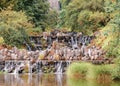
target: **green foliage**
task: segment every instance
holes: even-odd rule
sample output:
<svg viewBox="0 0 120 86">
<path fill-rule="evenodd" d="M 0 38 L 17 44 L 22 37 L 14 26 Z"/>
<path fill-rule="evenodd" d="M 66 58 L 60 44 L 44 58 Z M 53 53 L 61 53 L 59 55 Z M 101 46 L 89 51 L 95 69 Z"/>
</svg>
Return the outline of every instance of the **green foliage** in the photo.
<svg viewBox="0 0 120 86">
<path fill-rule="evenodd" d="M 85 10 L 81 11 L 81 12 L 78 16 L 78 20 L 77 20 L 81 28 L 81 31 L 84 33 L 92 34 L 94 32 L 105 26 L 107 23 L 106 18 L 107 20 L 108 15 L 102 12 L 100 12 L 98 11 L 93 13 L 93 12 L 86 10 Z"/>
<path fill-rule="evenodd" d="M 108 21 L 106 21 L 106 18 L 109 16 L 105 13 L 104 12 L 104 0 L 73 0 L 71 1 L 67 4 L 64 5 L 68 5 L 62 9 L 60 13 L 60 21 L 59 25 L 61 28 L 61 26 L 69 28 L 71 28 L 72 31 L 81 31 L 87 34 L 90 34 L 102 27 L 106 25 Z M 66 2 L 63 2 L 63 6 L 64 4 Z"/>
<path fill-rule="evenodd" d="M 0 44 L 3 44 L 4 42 L 4 40 L 1 36 L 0 38 Z"/>
<path fill-rule="evenodd" d="M 119 5 L 120 7 L 120 2 L 116 3 L 117 2 L 110 2 L 110 0 L 108 4 L 108 1 L 105 6 L 106 13 L 107 13 L 109 14 L 111 19 L 110 20 L 109 22 L 100 32 L 101 35 L 98 37 L 97 43 L 99 42 L 103 48 L 103 49 L 107 51 L 106 56 L 109 57 L 120 57 L 120 45 L 119 47 L 120 43 L 120 15 L 119 10 L 120 12 Z M 104 41 L 103 39 L 104 37 Z"/>
<path fill-rule="evenodd" d="M 3 8 L 9 8 L 7 7 L 11 6 L 13 10 L 18 11 L 24 11 L 27 16 L 29 17 L 29 21 L 33 23 L 35 28 L 38 28 L 44 30 L 47 28 L 55 28 L 57 24 L 58 18 L 58 13 L 55 11 L 49 9 L 49 4 L 47 0 L 12 0 L 6 1 L 8 0 L 2 0 L 0 4 L 0 6 L 3 10 Z"/>
<path fill-rule="evenodd" d="M 56 27 L 58 23 L 58 15 L 59 15 L 56 11 L 51 9 L 48 13 L 47 20 L 47 28 L 51 28 L 52 29 L 56 28 Z"/>
<path fill-rule="evenodd" d="M 110 75 L 111 73 L 111 68 L 110 67 L 112 66 L 108 65 L 98 65 L 100 66 L 96 66 L 95 69 L 96 69 L 95 72 L 96 76 L 104 74 L 105 75 Z"/>
<path fill-rule="evenodd" d="M 0 8 L 3 8 L 1 9 L 6 8 L 8 7 L 8 6 L 16 4 L 18 0 L 0 0 Z"/>
<path fill-rule="evenodd" d="M 21 11 L 17 12 L 10 9 L 12 8 L 7 8 L 6 10 L 2 10 L 0 13 L 0 26 L 4 28 L 8 28 L 9 27 L 17 29 L 18 28 L 22 28 L 22 27 L 26 29 L 31 28 L 34 26 L 30 23 L 28 21 L 27 17 L 24 12 Z"/>
<path fill-rule="evenodd" d="M 106 57 L 119 57 L 120 55 L 120 54 L 119 50 L 120 52 L 119 48 L 120 50 L 119 46 L 120 42 L 119 44 L 119 37 L 120 39 L 119 34 L 119 28 L 115 26 L 117 25 L 114 26 L 113 24 L 111 24 L 113 25 L 109 24 L 107 26 L 103 28 L 100 32 L 101 32 L 101 36 L 100 34 L 98 38 L 97 37 L 98 41 L 97 39 L 96 43 L 101 44 L 101 45 L 105 51 L 107 51 L 106 55 L 108 56 Z"/>
<path fill-rule="evenodd" d="M 31 23 L 28 22 L 27 17 L 24 12 L 19 12 L 13 11 L 9 8 L 10 9 L 2 10 L 0 13 L 0 35 L 4 40 L 5 43 L 12 46 L 17 46 L 19 47 L 24 44 L 24 41 L 28 41 L 28 38 L 26 30 L 30 28 L 32 28 L 32 27 Z"/>
<path fill-rule="evenodd" d="M 5 43 L 8 45 L 15 46 L 19 47 L 25 43 L 23 42 L 27 40 L 28 41 L 27 37 L 28 39 L 28 37 L 26 33 L 25 34 L 24 29 L 14 30 L 16 29 L 9 28 L 7 29 L 0 29 L 2 30 L 1 35 L 4 39 Z"/>
<path fill-rule="evenodd" d="M 60 0 L 61 4 L 61 7 L 64 8 L 73 0 Z"/>
<path fill-rule="evenodd" d="M 27 31 L 26 31 L 30 37 L 31 36 L 41 35 L 42 31 L 42 29 L 41 29 L 37 27 L 38 28 L 27 29 Z"/>
<path fill-rule="evenodd" d="M 84 77 L 87 79 L 93 78 L 91 79 L 98 79 L 98 77 L 104 77 L 106 75 L 110 75 L 111 77 L 112 73 L 112 69 L 114 68 L 114 65 L 109 65 L 111 64 L 105 65 L 95 65 L 88 63 L 74 63 L 72 64 L 68 67 L 67 74 L 68 77 L 72 77 L 70 76 L 74 77 L 74 74 L 77 74 L 78 76 L 82 74 L 86 76 Z M 76 76 L 75 78 L 77 78 Z"/>
<path fill-rule="evenodd" d="M 35 25 L 35 27 L 40 27 L 44 30 L 45 29 L 47 25 L 47 20 L 46 22 L 47 18 L 47 17 L 49 9 L 49 5 L 47 1 L 45 0 L 19 0 L 15 6 L 14 9 L 18 11 L 22 10 L 26 12 L 27 15 L 31 18 L 30 21 L 32 21 Z"/>
<path fill-rule="evenodd" d="M 69 72 L 73 73 L 84 74 L 84 76 L 87 72 L 88 68 L 86 67 L 89 66 L 84 63 L 73 63 L 73 64 L 69 66 L 68 70 L 71 70 Z"/>
<path fill-rule="evenodd" d="M 112 73 L 111 73 L 113 81 L 114 80 L 120 80 L 120 65 L 118 65 L 113 71 L 112 69 Z"/>
<path fill-rule="evenodd" d="M 65 19 L 66 15 L 65 17 L 66 13 L 66 9 L 62 9 L 59 14 L 59 15 L 58 19 L 59 17 L 58 26 L 59 28 L 63 27 L 65 24 Z"/>
<path fill-rule="evenodd" d="M 111 71 L 112 79 L 115 80 L 120 80 L 120 58 L 116 58 L 114 61 L 116 65 L 114 66 L 114 70 Z"/>
<path fill-rule="evenodd" d="M 120 4 L 119 6 L 120 2 L 119 0 L 113 0 L 109 1 L 111 0 L 106 0 L 105 3 L 105 7 L 104 8 L 106 12 L 112 14 L 110 13 L 115 13 L 115 14 L 119 12 L 118 10 L 120 10 Z"/>
</svg>

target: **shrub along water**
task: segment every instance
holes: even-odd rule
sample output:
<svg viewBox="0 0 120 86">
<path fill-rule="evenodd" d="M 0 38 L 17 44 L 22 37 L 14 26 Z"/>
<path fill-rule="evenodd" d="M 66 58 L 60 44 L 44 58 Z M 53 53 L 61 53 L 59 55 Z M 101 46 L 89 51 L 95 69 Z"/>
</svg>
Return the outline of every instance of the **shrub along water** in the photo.
<svg viewBox="0 0 120 86">
<path fill-rule="evenodd" d="M 116 67 L 120 67 L 118 65 L 114 64 L 110 64 L 96 65 L 90 63 L 82 62 L 80 63 L 73 63 L 68 67 L 67 72 L 67 76 L 70 78 L 76 78 L 80 79 L 78 78 L 87 79 L 92 79 L 99 80 L 100 82 L 100 80 L 104 81 L 107 80 L 108 81 L 116 78 L 120 76 L 117 75 L 120 75 L 118 72 L 118 68 Z M 113 70 L 115 67 L 116 69 L 113 71 Z"/>
<path fill-rule="evenodd" d="M 114 60 L 114 61 L 116 65 L 114 66 L 114 70 L 112 70 L 112 74 L 110 75 L 112 75 L 112 79 L 116 80 L 120 79 L 120 57 L 119 57 Z"/>
<path fill-rule="evenodd" d="M 86 63 L 75 63 L 71 64 L 68 68 L 67 73 L 68 76 L 76 78 L 77 77 L 82 78 L 86 77 L 88 69 L 88 64 Z"/>
</svg>

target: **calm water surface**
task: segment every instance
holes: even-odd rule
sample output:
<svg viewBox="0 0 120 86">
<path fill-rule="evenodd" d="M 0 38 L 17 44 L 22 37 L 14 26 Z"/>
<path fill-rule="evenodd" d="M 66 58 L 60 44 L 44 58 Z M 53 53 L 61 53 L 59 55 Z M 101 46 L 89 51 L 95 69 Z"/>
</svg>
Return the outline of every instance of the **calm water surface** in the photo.
<svg viewBox="0 0 120 86">
<path fill-rule="evenodd" d="M 32 75 L 28 74 L 21 75 L 7 74 L 0 74 L 0 86 L 120 86 L 120 81 L 115 82 L 103 81 L 102 82 L 91 80 L 87 80 L 75 79 L 77 80 L 67 79 L 67 78 L 65 74 L 61 75 L 63 74 L 36 74 Z"/>
</svg>

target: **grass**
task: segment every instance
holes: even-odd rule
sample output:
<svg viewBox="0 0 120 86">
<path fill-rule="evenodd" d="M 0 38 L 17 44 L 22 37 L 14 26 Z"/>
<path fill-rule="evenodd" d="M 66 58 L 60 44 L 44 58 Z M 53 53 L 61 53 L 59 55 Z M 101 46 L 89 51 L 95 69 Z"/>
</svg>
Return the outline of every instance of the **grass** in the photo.
<svg viewBox="0 0 120 86">
<path fill-rule="evenodd" d="M 101 65 L 97 66 L 94 66 L 95 73 L 94 71 L 95 75 L 95 78 L 100 81 L 100 80 L 104 81 L 108 80 L 107 81 L 112 79 L 111 76 L 111 72 L 112 68 L 111 70 L 111 65 Z"/>
<path fill-rule="evenodd" d="M 78 79 L 76 78 L 80 79 L 78 78 L 87 79 L 95 79 L 100 81 L 100 80 L 104 81 L 105 80 L 112 80 L 112 71 L 114 67 L 114 65 L 109 65 L 111 64 L 105 65 L 96 65 L 89 63 L 84 62 L 80 63 L 73 63 L 68 67 L 67 72 L 67 76 L 71 78 L 75 78 Z"/>
<path fill-rule="evenodd" d="M 81 78 L 85 77 L 88 70 L 88 64 L 84 63 L 74 63 L 70 65 L 67 70 L 67 75 L 71 77 L 80 77 L 78 78 L 83 77 Z"/>
<path fill-rule="evenodd" d="M 120 64 L 116 64 L 118 65 L 115 65 L 114 69 L 111 71 L 111 75 L 113 80 L 120 80 Z"/>
</svg>

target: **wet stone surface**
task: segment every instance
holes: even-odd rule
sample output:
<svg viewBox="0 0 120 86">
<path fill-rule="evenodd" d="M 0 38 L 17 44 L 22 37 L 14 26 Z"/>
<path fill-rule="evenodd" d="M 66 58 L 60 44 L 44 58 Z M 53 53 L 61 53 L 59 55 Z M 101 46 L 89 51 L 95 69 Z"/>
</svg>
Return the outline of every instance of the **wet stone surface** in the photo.
<svg viewBox="0 0 120 86">
<path fill-rule="evenodd" d="M 28 47 L 28 51 L 27 49 L 19 49 L 16 47 L 10 48 L 12 49 L 2 48 L 0 50 L 0 71 L 3 71 L 11 73 L 18 73 L 19 71 L 22 72 L 31 72 L 29 73 L 38 72 L 42 72 L 46 73 L 51 72 L 60 72 L 60 73 L 64 72 L 66 68 L 65 67 L 69 65 L 70 62 L 77 61 L 84 61 L 91 62 L 94 64 L 104 64 L 113 63 L 112 60 L 113 59 L 107 59 L 105 58 L 105 54 L 106 52 L 102 50 L 102 48 L 98 46 L 92 45 L 91 46 L 89 45 L 92 41 L 94 37 L 95 36 L 87 36 L 80 32 L 79 33 L 73 32 L 63 32 L 56 30 L 55 31 L 48 33 L 49 32 L 45 32 L 40 36 L 31 36 L 30 39 L 31 41 L 34 45 L 34 49 L 32 49 L 27 43 L 26 46 Z"/>
</svg>

